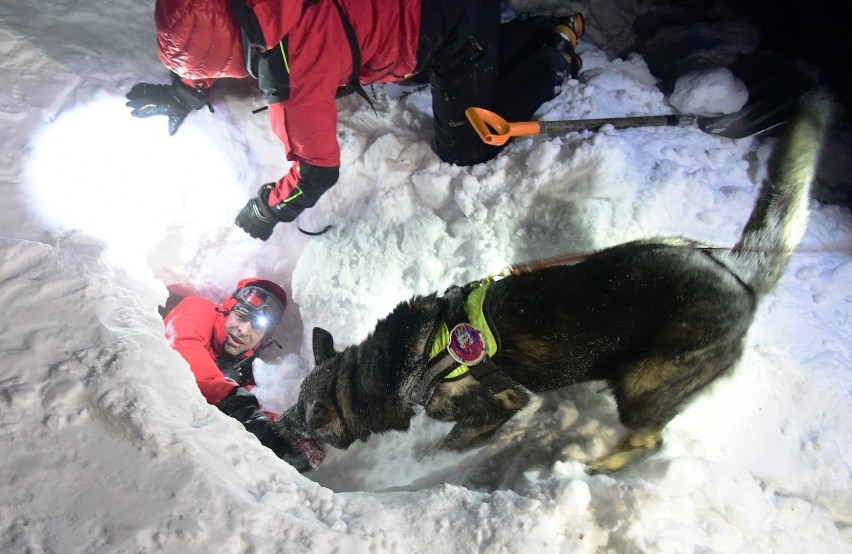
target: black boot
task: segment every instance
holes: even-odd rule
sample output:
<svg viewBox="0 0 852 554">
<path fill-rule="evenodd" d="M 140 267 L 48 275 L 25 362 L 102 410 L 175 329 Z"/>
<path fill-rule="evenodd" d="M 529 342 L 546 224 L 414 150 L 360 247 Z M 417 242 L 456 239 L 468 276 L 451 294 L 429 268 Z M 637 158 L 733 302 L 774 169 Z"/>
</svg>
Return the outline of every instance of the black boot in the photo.
<svg viewBox="0 0 852 554">
<path fill-rule="evenodd" d="M 554 31 L 556 35 L 554 45 L 565 57 L 568 62 L 570 67 L 569 71 L 572 78 L 576 78 L 582 67 L 582 60 L 575 50 L 580 37 L 584 32 L 584 22 L 582 14 L 578 13 L 572 15 L 559 18 L 559 24 L 555 27 Z"/>
<path fill-rule="evenodd" d="M 572 30 L 578 41 L 584 34 L 585 28 L 583 15 L 579 12 L 571 15 L 558 17 L 557 19 L 560 25 L 564 25 Z"/>
</svg>

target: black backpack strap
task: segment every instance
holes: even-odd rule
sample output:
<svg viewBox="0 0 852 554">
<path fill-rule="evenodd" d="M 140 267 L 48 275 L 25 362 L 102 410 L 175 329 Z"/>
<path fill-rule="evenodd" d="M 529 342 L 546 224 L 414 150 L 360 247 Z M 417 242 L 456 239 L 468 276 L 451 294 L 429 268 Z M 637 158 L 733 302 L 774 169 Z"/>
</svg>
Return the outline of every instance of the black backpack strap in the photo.
<svg viewBox="0 0 852 554">
<path fill-rule="evenodd" d="M 253 11 L 248 7 L 245 0 L 229 0 L 229 4 L 240 28 L 243 34 L 243 38 L 249 44 L 243 47 L 249 46 L 264 54 L 266 50 L 265 42 L 261 27 L 257 18 Z"/>
<path fill-rule="evenodd" d="M 377 115 L 375 107 L 360 83 L 359 77 L 360 73 L 361 63 L 360 49 L 354 29 L 345 14 L 338 0 L 332 0 L 338 11 L 344 31 L 348 40 L 352 57 L 352 71 L 349 82 L 341 88 L 343 90 L 338 92 L 338 97 L 354 92 L 366 100 Z"/>
<path fill-rule="evenodd" d="M 517 383 L 496 366 L 492 359 L 486 355 L 480 362 L 468 366 L 470 373 L 474 377 L 493 395 L 512 388 L 516 388 Z"/>
<path fill-rule="evenodd" d="M 254 12 L 248 7 L 245 0 L 228 0 L 243 34 L 244 42 L 246 68 L 251 75 L 257 78 L 265 95 L 267 103 L 281 102 L 289 97 L 289 69 L 286 65 L 286 60 L 274 54 L 268 56 L 261 27 Z M 366 100 L 377 115 L 376 108 L 359 81 L 361 63 L 360 49 L 354 29 L 337 0 L 332 0 L 338 12 L 349 45 L 352 58 L 352 71 L 349 82 L 338 89 L 336 97 L 340 98 L 354 92 Z M 288 37 L 284 36 L 278 44 L 283 55 L 286 50 Z M 304 0 L 303 11 L 315 4 L 320 0 Z M 252 113 L 259 113 L 267 108 L 254 109 Z M 262 63 L 266 67 L 259 67 Z"/>
</svg>

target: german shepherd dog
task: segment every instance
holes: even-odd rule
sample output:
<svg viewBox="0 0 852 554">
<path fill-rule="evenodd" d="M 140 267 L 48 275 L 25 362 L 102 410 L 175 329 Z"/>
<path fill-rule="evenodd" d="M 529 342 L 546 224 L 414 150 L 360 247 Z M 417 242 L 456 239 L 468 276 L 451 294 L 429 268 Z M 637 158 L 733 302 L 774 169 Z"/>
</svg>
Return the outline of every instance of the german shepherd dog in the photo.
<svg viewBox="0 0 852 554">
<path fill-rule="evenodd" d="M 439 295 L 416 297 L 397 306 L 362 343 L 336 352 L 329 332 L 315 327 L 312 342 L 317 367 L 303 381 L 297 403 L 280 418 L 282 429 L 287 422 L 323 443 L 342 450 L 374 433 L 408 429 L 416 404 L 424 405 L 427 416 L 456 425 L 433 447 L 460 451 L 483 443 L 528 402 L 531 394 L 591 380 L 605 380 L 615 397 L 620 421 L 630 432 L 615 451 L 592 464 L 592 471 L 613 471 L 659 447 L 663 428 L 687 401 L 734 367 L 742 353 L 744 341 L 760 298 L 776 285 L 806 228 L 810 187 L 835 104 L 825 93 L 810 93 L 802 99 L 776 146 L 757 204 L 739 240 L 732 249 L 711 249 L 682 238 L 632 241 L 586 256 L 581 262 L 513 275 Z M 471 305 L 469 294 L 479 296 L 482 318 L 458 316 L 460 303 Z M 434 343 L 442 333 L 449 337 L 447 350 L 435 355 Z"/>
</svg>

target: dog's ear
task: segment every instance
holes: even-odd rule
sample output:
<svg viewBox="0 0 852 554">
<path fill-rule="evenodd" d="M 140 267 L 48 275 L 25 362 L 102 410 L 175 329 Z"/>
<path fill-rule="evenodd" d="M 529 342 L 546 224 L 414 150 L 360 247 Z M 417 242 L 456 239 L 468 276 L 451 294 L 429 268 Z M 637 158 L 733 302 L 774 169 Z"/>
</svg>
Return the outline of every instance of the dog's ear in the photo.
<svg viewBox="0 0 852 554">
<path fill-rule="evenodd" d="M 314 400 L 307 405 L 305 412 L 305 420 L 309 429 L 315 430 L 331 422 L 334 416 L 333 410 L 329 404 L 322 400 Z"/>
<path fill-rule="evenodd" d="M 313 351 L 315 359 L 315 364 L 318 365 L 335 354 L 332 335 L 327 331 L 319 327 L 314 327 L 312 341 L 313 339 Z"/>
</svg>

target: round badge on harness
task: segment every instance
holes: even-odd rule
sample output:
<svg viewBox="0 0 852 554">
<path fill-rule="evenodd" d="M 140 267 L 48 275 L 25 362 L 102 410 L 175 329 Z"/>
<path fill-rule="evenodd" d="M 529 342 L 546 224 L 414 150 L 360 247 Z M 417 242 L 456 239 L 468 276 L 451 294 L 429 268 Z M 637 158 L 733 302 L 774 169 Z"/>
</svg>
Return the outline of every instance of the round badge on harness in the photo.
<svg viewBox="0 0 852 554">
<path fill-rule="evenodd" d="M 452 357 L 459 363 L 467 365 L 472 365 L 481 361 L 484 357 L 486 353 L 485 342 L 482 333 L 470 324 L 466 323 L 460 323 L 454 327 L 450 333 L 447 349 Z"/>
</svg>

